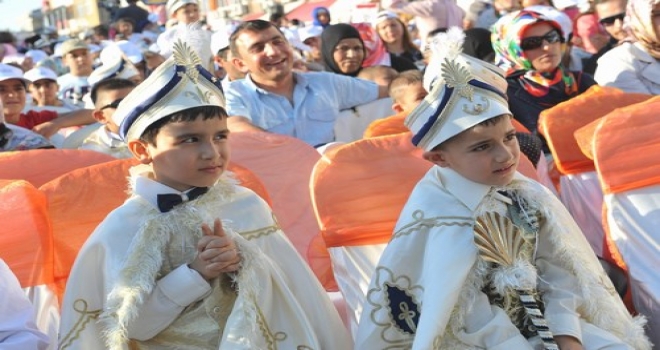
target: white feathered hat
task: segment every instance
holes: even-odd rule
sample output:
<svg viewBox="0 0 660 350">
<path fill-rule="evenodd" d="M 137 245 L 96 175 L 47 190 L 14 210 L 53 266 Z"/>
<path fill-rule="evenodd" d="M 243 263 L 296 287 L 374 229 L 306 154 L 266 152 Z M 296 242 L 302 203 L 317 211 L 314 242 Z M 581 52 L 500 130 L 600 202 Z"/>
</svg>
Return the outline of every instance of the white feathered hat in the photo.
<svg viewBox="0 0 660 350">
<path fill-rule="evenodd" d="M 431 61 L 424 74 L 424 87 L 429 93 L 426 97 L 406 118 L 404 123 L 413 133 L 412 143 L 424 150 L 429 151 L 454 136 L 486 120 L 505 114 L 510 114 L 506 97 L 507 83 L 500 68 L 462 53 L 462 43 L 465 35 L 460 28 L 451 28 L 445 33 L 438 34 L 433 40 Z"/>
<path fill-rule="evenodd" d="M 173 48 L 173 55 L 163 63 L 143 82 L 130 93 L 119 105 L 113 116 L 113 120 L 120 128 L 120 137 L 126 141 L 138 139 L 150 125 L 163 118 L 187 109 L 203 106 L 217 106 L 225 108 L 225 101 L 219 80 L 204 68 L 204 63 L 193 47 L 195 42 L 205 46 L 208 51 L 208 42 L 201 42 L 194 37 L 198 32 L 193 31 L 186 37 L 181 38 L 176 41 Z"/>
</svg>

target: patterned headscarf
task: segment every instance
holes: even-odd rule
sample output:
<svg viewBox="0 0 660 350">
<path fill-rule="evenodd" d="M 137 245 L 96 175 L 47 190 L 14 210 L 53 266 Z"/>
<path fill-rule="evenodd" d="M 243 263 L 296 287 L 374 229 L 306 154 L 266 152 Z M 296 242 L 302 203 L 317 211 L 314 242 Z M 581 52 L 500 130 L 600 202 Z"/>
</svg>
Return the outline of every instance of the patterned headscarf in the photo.
<svg viewBox="0 0 660 350">
<path fill-rule="evenodd" d="M 554 89 L 563 89 L 569 96 L 578 93 L 578 88 L 573 74 L 560 64 L 555 71 L 542 73 L 535 70 L 530 60 L 525 56 L 524 52 L 520 47 L 521 38 L 528 27 L 537 23 L 546 22 L 554 28 L 563 36 L 561 25 L 537 12 L 523 10 L 511 13 L 503 17 L 491 28 L 492 33 L 492 44 L 496 54 L 495 63 L 506 71 L 507 77 L 519 77 L 524 88 L 531 94 L 538 97 L 544 96 Z M 562 42 L 562 55 L 567 47 Z"/>
<path fill-rule="evenodd" d="M 629 0 L 627 9 L 628 25 L 634 38 L 644 47 L 651 56 L 657 59 L 660 59 L 660 41 L 659 41 L 652 22 L 652 11 L 654 6 L 660 2 L 660 0 Z"/>
<path fill-rule="evenodd" d="M 357 29 L 365 46 L 366 52 L 365 60 L 363 62 L 362 67 L 368 67 L 378 65 L 390 66 L 391 64 L 390 56 L 384 43 L 374 28 L 368 23 L 353 23 L 352 25 Z"/>
</svg>

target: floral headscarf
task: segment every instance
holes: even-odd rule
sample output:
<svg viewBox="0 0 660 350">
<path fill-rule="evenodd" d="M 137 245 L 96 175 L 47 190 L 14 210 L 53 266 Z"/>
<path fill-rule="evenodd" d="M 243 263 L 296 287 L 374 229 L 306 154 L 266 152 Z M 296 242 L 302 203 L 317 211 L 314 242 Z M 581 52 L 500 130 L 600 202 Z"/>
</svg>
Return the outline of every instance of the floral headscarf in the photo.
<svg viewBox="0 0 660 350">
<path fill-rule="evenodd" d="M 496 56 L 495 63 L 506 71 L 507 77 L 519 77 L 524 88 L 531 94 L 538 97 L 544 96 L 554 89 L 562 89 L 570 96 L 578 93 L 578 87 L 572 73 L 564 68 L 561 63 L 555 71 L 543 73 L 535 70 L 530 60 L 525 56 L 524 52 L 520 47 L 521 38 L 528 27 L 537 23 L 546 22 L 556 29 L 563 36 L 561 25 L 537 12 L 523 10 L 511 13 L 501 18 L 492 27 L 492 43 Z M 562 44 L 562 54 L 566 48 L 564 43 Z"/>
<path fill-rule="evenodd" d="M 660 0 L 628 0 L 627 14 L 628 26 L 633 36 L 647 51 L 651 56 L 657 59 L 660 59 L 660 41 L 659 41 L 652 22 L 652 11 L 654 6 L 660 2 Z"/>
</svg>

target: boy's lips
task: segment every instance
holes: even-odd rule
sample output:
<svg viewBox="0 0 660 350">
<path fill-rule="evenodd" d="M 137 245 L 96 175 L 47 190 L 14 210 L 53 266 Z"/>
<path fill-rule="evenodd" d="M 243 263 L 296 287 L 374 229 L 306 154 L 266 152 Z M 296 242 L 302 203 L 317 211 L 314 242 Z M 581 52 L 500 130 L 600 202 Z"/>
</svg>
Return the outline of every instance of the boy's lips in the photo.
<svg viewBox="0 0 660 350">
<path fill-rule="evenodd" d="M 514 167 L 515 164 L 514 163 L 502 168 L 498 169 L 493 172 L 495 173 L 499 173 L 506 172 L 510 170 Z"/>
<path fill-rule="evenodd" d="M 200 168 L 199 170 L 204 172 L 215 173 L 223 170 L 223 166 L 219 165 L 216 166 L 211 166 Z"/>
</svg>

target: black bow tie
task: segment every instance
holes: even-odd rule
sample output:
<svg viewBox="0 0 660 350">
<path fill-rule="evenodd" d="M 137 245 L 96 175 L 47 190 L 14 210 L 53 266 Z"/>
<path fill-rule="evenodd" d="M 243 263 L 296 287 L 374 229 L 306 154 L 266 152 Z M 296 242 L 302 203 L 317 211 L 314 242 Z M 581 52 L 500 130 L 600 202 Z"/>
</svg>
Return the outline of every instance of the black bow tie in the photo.
<svg viewBox="0 0 660 350">
<path fill-rule="evenodd" d="M 159 210 L 164 213 L 168 212 L 174 208 L 174 207 L 187 201 L 191 201 L 206 193 L 208 191 L 208 187 L 197 187 L 182 195 L 176 194 L 157 194 L 157 202 Z"/>
</svg>

